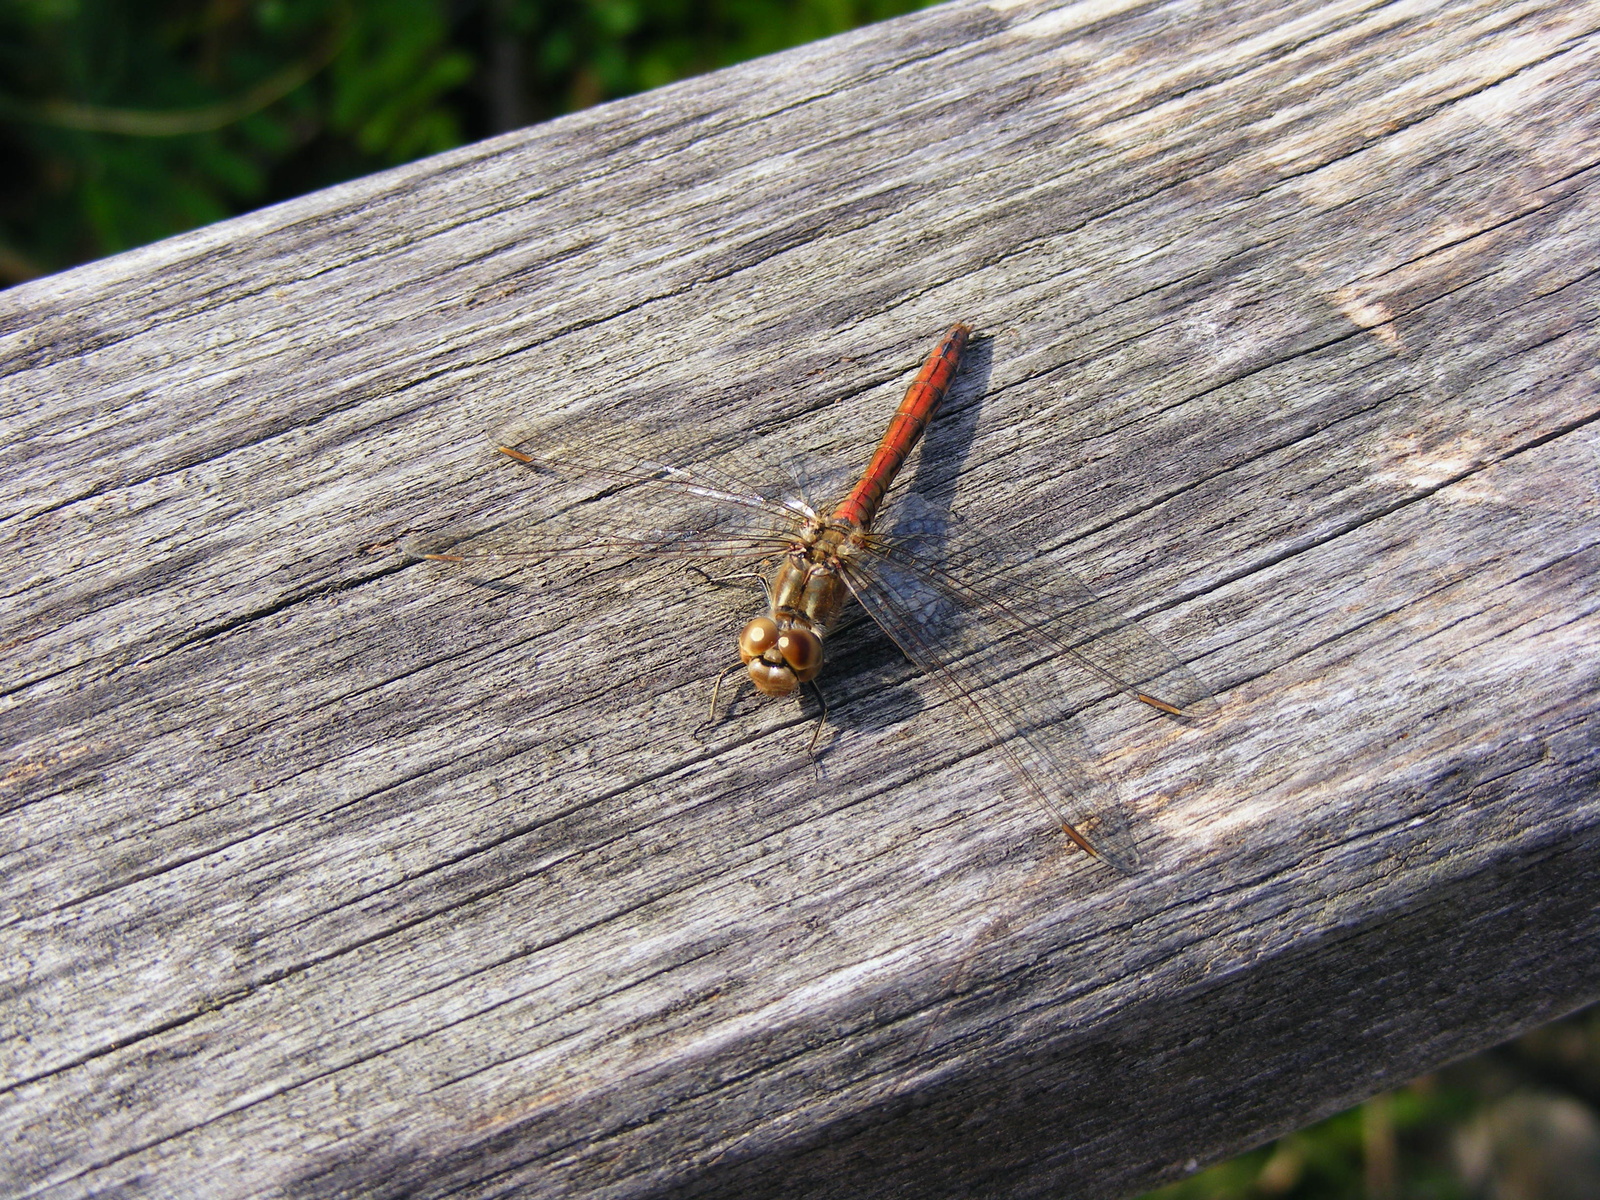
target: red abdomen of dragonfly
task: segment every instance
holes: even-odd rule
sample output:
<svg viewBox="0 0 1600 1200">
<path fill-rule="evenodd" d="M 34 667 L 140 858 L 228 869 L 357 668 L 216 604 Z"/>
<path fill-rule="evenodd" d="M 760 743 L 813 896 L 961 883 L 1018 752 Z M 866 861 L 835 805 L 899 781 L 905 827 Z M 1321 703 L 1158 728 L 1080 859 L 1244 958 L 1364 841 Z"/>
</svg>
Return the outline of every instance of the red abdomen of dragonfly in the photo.
<svg viewBox="0 0 1600 1200">
<path fill-rule="evenodd" d="M 925 363 L 895 414 L 861 480 L 833 513 L 834 519 L 870 529 L 887 490 L 943 401 L 956 375 L 961 357 L 971 332 L 971 326 L 956 323 L 947 333 Z"/>
<path fill-rule="evenodd" d="M 850 594 L 837 564 L 852 540 L 869 530 L 888 489 L 949 390 L 972 329 L 969 325 L 955 324 L 926 361 L 891 421 L 859 483 L 828 519 L 815 522 L 768 583 L 771 613 L 747 623 L 739 639 L 740 654 L 757 689 L 768 695 L 786 695 L 815 677 L 823 663 L 822 639 Z"/>
</svg>

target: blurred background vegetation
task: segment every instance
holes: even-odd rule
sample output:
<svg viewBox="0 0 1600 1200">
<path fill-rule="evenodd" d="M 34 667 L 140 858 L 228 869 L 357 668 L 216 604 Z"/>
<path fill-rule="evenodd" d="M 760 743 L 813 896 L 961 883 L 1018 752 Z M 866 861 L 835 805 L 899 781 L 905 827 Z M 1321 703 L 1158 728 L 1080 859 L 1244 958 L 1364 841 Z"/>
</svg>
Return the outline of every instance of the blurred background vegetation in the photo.
<svg viewBox="0 0 1600 1200">
<path fill-rule="evenodd" d="M 909 11 L 918 0 L 0 0 L 0 262 L 1 287 L 493 134 Z"/>
<path fill-rule="evenodd" d="M 908 0 L 0 0 L 0 285 L 11 284 L 469 141 L 921 7 Z M 1600 1010 L 1590 1010 L 1154 1193 L 1163 1200 L 1357 1200 L 1600 1200 Z"/>
</svg>

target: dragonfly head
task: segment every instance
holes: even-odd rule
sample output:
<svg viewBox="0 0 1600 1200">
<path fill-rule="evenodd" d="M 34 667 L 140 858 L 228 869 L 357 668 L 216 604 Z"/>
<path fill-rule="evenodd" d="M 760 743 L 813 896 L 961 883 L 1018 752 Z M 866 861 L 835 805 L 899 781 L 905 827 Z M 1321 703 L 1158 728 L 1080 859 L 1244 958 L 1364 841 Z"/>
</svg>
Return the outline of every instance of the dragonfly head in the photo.
<svg viewBox="0 0 1600 1200">
<path fill-rule="evenodd" d="M 785 620 L 783 627 L 770 617 L 759 617 L 749 622 L 741 633 L 739 640 L 740 655 L 757 689 L 766 695 L 779 696 L 791 693 L 801 684 L 815 678 L 823 663 L 823 649 L 820 637 L 809 626 Z"/>
</svg>

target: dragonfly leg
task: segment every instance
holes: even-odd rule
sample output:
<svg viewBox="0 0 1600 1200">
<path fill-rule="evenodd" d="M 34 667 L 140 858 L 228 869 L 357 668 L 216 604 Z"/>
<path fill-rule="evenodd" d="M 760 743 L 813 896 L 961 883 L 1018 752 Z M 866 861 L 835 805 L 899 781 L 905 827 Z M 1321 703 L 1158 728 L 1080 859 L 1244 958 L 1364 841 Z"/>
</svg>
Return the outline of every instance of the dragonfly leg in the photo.
<svg viewBox="0 0 1600 1200">
<path fill-rule="evenodd" d="M 764 576 L 758 571 L 740 572 L 732 576 L 714 577 L 697 564 L 686 563 L 683 569 L 696 573 L 709 584 L 713 586 L 744 589 L 752 582 L 764 590 L 765 586 Z"/>
<path fill-rule="evenodd" d="M 716 706 L 722 683 L 730 673 L 742 668 L 745 664 L 740 661 L 736 661 L 719 673 L 715 682 L 711 698 L 708 716 L 708 722 L 715 722 L 716 716 Z"/>
<path fill-rule="evenodd" d="M 815 751 L 816 746 L 820 738 L 826 718 L 828 708 L 825 697 L 820 687 L 814 680 L 810 680 L 808 684 L 818 700 L 820 711 L 813 734 L 807 746 L 807 752 L 814 765 L 817 761 Z"/>
</svg>

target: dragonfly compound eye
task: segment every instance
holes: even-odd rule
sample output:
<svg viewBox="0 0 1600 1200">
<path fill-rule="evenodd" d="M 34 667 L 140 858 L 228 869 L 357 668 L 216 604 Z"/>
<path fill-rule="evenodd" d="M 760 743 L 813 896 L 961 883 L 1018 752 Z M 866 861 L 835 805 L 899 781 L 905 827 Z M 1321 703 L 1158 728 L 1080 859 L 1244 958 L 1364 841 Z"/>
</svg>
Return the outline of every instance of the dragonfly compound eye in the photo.
<svg viewBox="0 0 1600 1200">
<path fill-rule="evenodd" d="M 739 650 L 742 661 L 747 664 L 759 659 L 778 642 L 779 632 L 776 623 L 767 617 L 759 617 L 749 622 L 742 631 L 739 640 Z"/>
<path fill-rule="evenodd" d="M 799 681 L 804 682 L 813 678 L 821 668 L 823 659 L 823 647 L 820 639 L 810 630 L 792 628 L 779 633 L 777 645 L 782 658 L 794 672 Z"/>
</svg>

